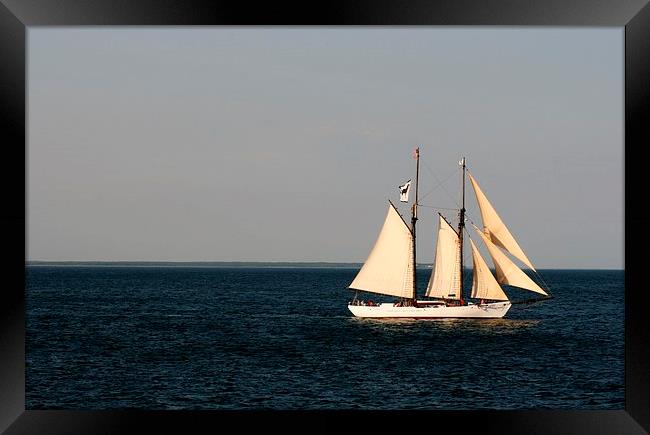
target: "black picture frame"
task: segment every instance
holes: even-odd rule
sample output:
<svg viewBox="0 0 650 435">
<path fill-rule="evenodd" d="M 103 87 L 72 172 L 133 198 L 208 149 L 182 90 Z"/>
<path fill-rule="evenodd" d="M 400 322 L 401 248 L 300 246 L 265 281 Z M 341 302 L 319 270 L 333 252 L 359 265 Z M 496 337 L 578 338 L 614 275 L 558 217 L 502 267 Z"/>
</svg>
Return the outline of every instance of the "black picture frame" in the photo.
<svg viewBox="0 0 650 435">
<path fill-rule="evenodd" d="M 287 3 L 269 2 L 252 5 L 246 2 L 224 1 L 137 0 L 123 1 L 90 0 L 0 0 L 0 126 L 4 139 L 2 166 L 3 205 L 0 218 L 3 235 L 0 316 L 0 429 L 8 434 L 131 433 L 169 433 L 214 432 L 226 429 L 228 423 L 236 423 L 238 431 L 252 429 L 260 424 L 277 424 L 280 429 L 289 424 L 299 430 L 372 430 L 391 424 L 410 425 L 415 420 L 452 424 L 455 432 L 550 434 L 640 434 L 650 431 L 650 325 L 645 315 L 650 299 L 642 264 L 643 256 L 633 254 L 642 246 L 648 246 L 648 235 L 642 230 L 650 217 L 632 210 L 631 203 L 645 198 L 643 177 L 644 147 L 650 145 L 650 34 L 650 7 L 647 0 L 563 0 L 529 1 L 493 0 L 401 1 L 375 0 Z M 471 25 L 530 26 L 606 26 L 625 27 L 625 305 L 625 409 L 609 411 L 457 411 L 397 412 L 388 416 L 373 412 L 324 411 L 320 412 L 132 411 L 106 411 L 102 412 L 25 410 L 25 303 L 26 189 L 26 33 L 28 27 L 85 25 L 242 25 L 256 25 Z M 301 416 L 299 425 L 292 422 Z M 338 422 L 345 417 L 345 426 Z"/>
</svg>

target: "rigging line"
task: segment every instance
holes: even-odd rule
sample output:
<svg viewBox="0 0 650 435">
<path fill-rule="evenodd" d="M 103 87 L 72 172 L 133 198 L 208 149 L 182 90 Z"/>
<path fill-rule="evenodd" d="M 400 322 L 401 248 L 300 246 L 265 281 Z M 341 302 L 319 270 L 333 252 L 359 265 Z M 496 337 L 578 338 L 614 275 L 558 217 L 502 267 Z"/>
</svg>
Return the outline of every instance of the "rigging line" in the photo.
<svg viewBox="0 0 650 435">
<path fill-rule="evenodd" d="M 465 220 L 470 222 L 472 224 L 478 228 L 482 228 L 483 227 L 482 223 L 481 225 L 476 224 L 476 223 L 471 217 L 466 208 L 465 216 Z M 467 231 L 466 227 L 465 230 Z"/>
<path fill-rule="evenodd" d="M 460 206 L 458 203 L 449 192 L 444 185 L 449 179 L 457 174 L 458 169 L 456 169 L 446 176 L 442 182 L 438 179 L 429 166 L 425 163 L 424 165 L 431 174 L 435 178 L 438 183 L 438 185 L 434 187 L 423 196 L 423 198 L 432 193 L 439 188 L 442 187 L 442 189 L 452 201 L 455 204 L 460 208 Z"/>
<path fill-rule="evenodd" d="M 467 209 L 465 213 L 466 220 L 468 220 L 473 224 L 479 228 L 481 228 L 483 227 L 482 223 L 481 225 L 477 225 L 471 218 L 471 216 L 468 212 Z M 471 170 L 467 169 L 467 173 L 470 173 L 470 171 Z M 474 197 L 476 200 L 476 192 L 474 191 L 475 194 Z M 480 205 L 479 207 L 479 213 L 480 211 Z M 477 221 L 479 220 L 477 219 L 476 219 Z"/>
<path fill-rule="evenodd" d="M 475 223 L 471 218 L 467 216 L 467 210 L 466 212 L 466 220 L 469 220 L 471 224 L 472 224 L 478 228 L 480 228 L 480 226 Z"/>
<path fill-rule="evenodd" d="M 458 211 L 458 209 L 456 208 L 448 208 L 432 206 L 426 205 L 418 204 L 419 207 L 431 208 L 432 209 L 447 210 Z"/>
<path fill-rule="evenodd" d="M 436 186 L 435 186 L 420 197 L 420 199 L 424 199 L 425 198 L 429 195 L 437 190 L 438 188 L 443 187 L 443 190 L 445 190 L 443 185 L 441 184 Z M 446 178 L 443 182 L 443 183 L 448 181 L 454 174 L 452 174 Z"/>
<path fill-rule="evenodd" d="M 422 162 L 429 172 L 435 179 L 438 184 L 429 191 L 424 195 L 419 198 L 423 199 L 441 186 L 443 189 L 456 205 L 458 204 L 451 196 L 447 190 L 445 189 L 443 184 L 447 182 L 451 177 L 457 174 L 458 168 L 457 168 L 445 177 L 442 182 L 438 178 L 428 165 L 426 162 Z"/>
<path fill-rule="evenodd" d="M 536 270 L 535 269 L 534 273 L 537 278 L 542 282 L 544 290 L 546 290 L 548 294 L 548 296 L 553 297 L 554 297 L 550 290 L 550 288 L 539 272 Z"/>
</svg>

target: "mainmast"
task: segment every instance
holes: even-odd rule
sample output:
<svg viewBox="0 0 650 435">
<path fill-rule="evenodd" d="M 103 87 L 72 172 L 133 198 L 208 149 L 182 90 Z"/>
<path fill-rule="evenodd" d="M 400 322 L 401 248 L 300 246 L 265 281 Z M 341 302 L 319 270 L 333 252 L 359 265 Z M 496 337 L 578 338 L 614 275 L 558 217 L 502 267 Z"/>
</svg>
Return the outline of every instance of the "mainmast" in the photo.
<svg viewBox="0 0 650 435">
<path fill-rule="evenodd" d="M 461 301 L 463 298 L 463 285 L 464 277 L 463 254 L 463 231 L 465 224 L 465 182 L 466 160 L 464 156 L 460 162 L 462 169 L 462 203 L 461 208 L 459 212 L 459 218 L 458 231 L 459 239 L 460 261 L 460 295 Z"/>
<path fill-rule="evenodd" d="M 416 305 L 417 293 L 416 263 L 416 226 L 417 216 L 418 194 L 419 161 L 419 147 L 415 149 L 414 156 L 416 160 L 416 170 L 415 193 L 415 200 L 412 206 L 411 232 L 412 234 L 413 258 L 412 270 L 413 276 L 413 305 Z"/>
</svg>

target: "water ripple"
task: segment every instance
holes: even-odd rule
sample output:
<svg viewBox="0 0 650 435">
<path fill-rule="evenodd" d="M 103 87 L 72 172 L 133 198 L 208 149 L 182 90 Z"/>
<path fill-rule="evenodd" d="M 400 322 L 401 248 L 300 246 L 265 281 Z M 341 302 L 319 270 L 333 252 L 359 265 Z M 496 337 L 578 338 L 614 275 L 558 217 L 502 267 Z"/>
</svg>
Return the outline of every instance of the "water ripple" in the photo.
<svg viewBox="0 0 650 435">
<path fill-rule="evenodd" d="M 542 273 L 556 296 L 551 302 L 524 308 L 515 305 L 504 319 L 427 321 L 356 319 L 345 307 L 350 295 L 346 288 L 356 272 L 352 269 L 289 269 L 153 267 L 112 268 L 105 267 L 27 267 L 26 397 L 28 409 L 533 409 L 624 409 L 623 372 L 624 274 L 616 271 L 547 271 Z M 425 270 L 418 282 L 427 283 Z"/>
</svg>

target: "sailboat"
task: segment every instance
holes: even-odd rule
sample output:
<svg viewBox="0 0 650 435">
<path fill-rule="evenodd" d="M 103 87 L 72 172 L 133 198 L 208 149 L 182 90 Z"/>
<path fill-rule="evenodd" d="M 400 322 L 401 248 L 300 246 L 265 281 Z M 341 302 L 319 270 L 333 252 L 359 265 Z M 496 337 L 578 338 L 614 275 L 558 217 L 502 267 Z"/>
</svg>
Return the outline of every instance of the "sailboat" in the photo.
<svg viewBox="0 0 650 435">
<path fill-rule="evenodd" d="M 367 259 L 348 288 L 355 291 L 354 299 L 347 306 L 354 316 L 366 318 L 401 318 L 426 319 L 449 318 L 503 318 L 514 303 L 531 303 L 549 299 L 552 295 L 532 264 L 466 167 L 466 158 L 462 158 L 459 163 L 462 168 L 462 200 L 458 215 L 459 221 L 457 229 L 439 212 L 435 259 L 426 289 L 425 299 L 417 299 L 416 258 L 416 227 L 418 208 L 419 148 L 413 154 L 416 161 L 415 199 L 411 207 L 411 225 L 409 226 L 393 203 L 389 199 L 388 210 L 383 226 Z M 480 211 L 482 228 L 472 225 L 478 239 L 485 245 L 494 264 L 496 277 L 492 272 L 469 234 L 473 271 L 472 287 L 465 298 L 463 254 L 466 217 L 465 200 L 465 186 L 467 177 L 471 182 Z M 543 296 L 517 301 L 510 300 L 501 285 L 514 286 Z M 395 297 L 393 302 L 376 303 L 359 299 L 359 291 Z M 400 187 L 401 201 L 408 202 L 411 180 Z M 514 257 L 533 272 L 542 285 L 534 280 L 518 266 L 510 256 Z"/>
</svg>

